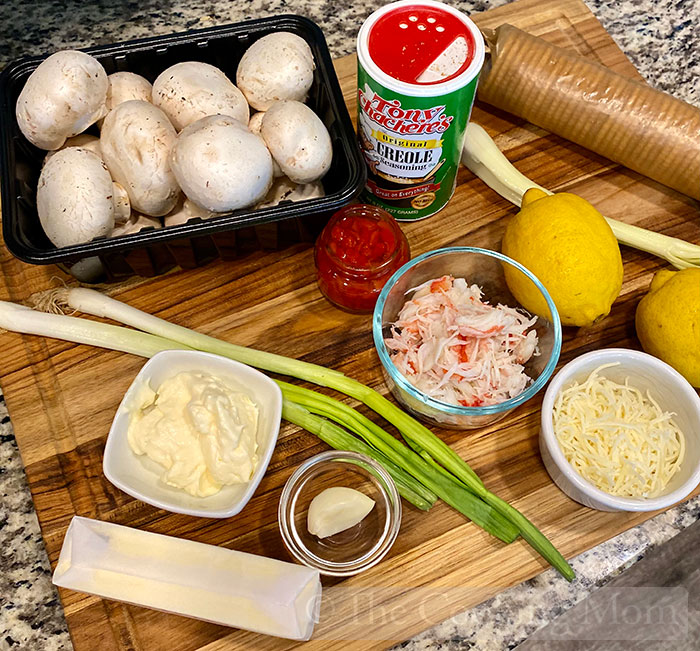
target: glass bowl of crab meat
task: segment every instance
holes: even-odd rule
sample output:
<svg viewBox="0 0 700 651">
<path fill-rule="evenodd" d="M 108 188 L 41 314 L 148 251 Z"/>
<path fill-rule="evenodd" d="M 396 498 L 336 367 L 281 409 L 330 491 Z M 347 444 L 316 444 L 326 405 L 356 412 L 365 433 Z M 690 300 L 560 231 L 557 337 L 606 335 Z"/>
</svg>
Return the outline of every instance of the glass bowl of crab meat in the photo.
<svg viewBox="0 0 700 651">
<path fill-rule="evenodd" d="M 428 252 L 408 262 L 391 277 L 381 292 L 373 314 L 373 337 L 386 382 L 394 397 L 410 412 L 427 423 L 450 429 L 473 429 L 491 424 L 531 398 L 544 386 L 552 374 L 559 358 L 562 340 L 560 319 L 553 301 L 540 281 L 526 268 L 499 252 L 471 247 L 453 247 Z M 541 298 L 538 316 L 524 309 L 509 290 L 505 272 L 508 267 L 510 277 L 522 274 L 524 283 L 530 284 L 530 294 Z"/>
</svg>

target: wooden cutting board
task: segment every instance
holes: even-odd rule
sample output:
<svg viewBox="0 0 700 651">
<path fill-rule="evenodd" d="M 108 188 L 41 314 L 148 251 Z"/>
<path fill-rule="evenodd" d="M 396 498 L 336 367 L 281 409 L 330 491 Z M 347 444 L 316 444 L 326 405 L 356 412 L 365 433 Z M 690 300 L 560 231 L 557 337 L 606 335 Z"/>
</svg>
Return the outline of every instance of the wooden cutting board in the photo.
<svg viewBox="0 0 700 651">
<path fill-rule="evenodd" d="M 144 361 L 138 357 L 50 340 L 7 333 L 0 335 L 2 383 L 49 556 L 55 565 L 67 525 L 75 514 L 287 560 L 278 530 L 276 511 L 281 488 L 299 462 L 326 448 L 313 435 L 284 424 L 275 454 L 255 497 L 238 517 L 221 521 L 169 514 L 129 498 L 104 480 L 101 469 L 104 442 L 119 400 Z M 316 288 L 311 247 L 302 244 L 282 252 L 260 252 L 241 260 L 114 286 L 113 296 L 169 320 L 237 343 L 284 354 L 335 368 L 385 392 L 371 337 L 369 316 L 349 315 L 330 306 Z M 547 566 L 521 541 L 504 546 L 440 502 L 427 514 L 406 506 L 400 536 L 387 558 L 371 571 L 341 582 L 325 580 L 321 621 L 308 648 L 349 650 L 383 647 L 414 634 L 542 571 Z M 700 243 L 700 226 L 696 203 L 561 139 L 490 108 L 477 105 L 472 118 L 484 126 L 521 171 L 548 188 L 575 192 L 594 202 L 606 216 Z M 494 426 L 471 432 L 438 432 L 471 464 L 489 487 L 530 517 L 567 557 L 571 557 L 654 515 L 599 513 L 576 504 L 557 489 L 541 464 L 537 444 L 541 394 Z M 289 648 L 291 643 L 61 590 L 61 596 L 76 651 L 267 649 Z M 580 0 L 523 0 L 473 17 L 482 28 L 509 22 L 626 74 L 639 77 L 631 64 Z M 506 219 L 515 209 L 462 168 L 457 192 L 446 209 L 425 221 L 404 225 L 414 255 L 442 246 L 465 245 L 498 248 Z M 589 330 L 566 329 L 560 365 L 585 351 L 612 346 L 640 347 L 634 335 L 634 311 L 655 270 L 665 265 L 651 256 L 624 249 L 624 287 L 609 317 Z M 3 248 L 0 252 L 0 298 L 19 302 L 55 284 L 58 268 L 30 266 L 17 261 Z M 349 56 L 335 62 L 350 110 L 355 111 L 355 57 Z"/>
</svg>

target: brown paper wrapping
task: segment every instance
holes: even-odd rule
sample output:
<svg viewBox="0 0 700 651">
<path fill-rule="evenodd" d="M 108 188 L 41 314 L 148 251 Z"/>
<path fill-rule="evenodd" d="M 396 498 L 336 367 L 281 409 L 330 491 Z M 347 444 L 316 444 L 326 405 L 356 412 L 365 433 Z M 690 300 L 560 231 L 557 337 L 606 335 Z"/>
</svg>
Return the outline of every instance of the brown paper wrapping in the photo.
<svg viewBox="0 0 700 651">
<path fill-rule="evenodd" d="M 486 65 L 481 77 L 478 94 L 482 101 L 521 117 L 538 126 L 576 143 L 689 196 L 700 198 L 700 109 L 646 85 L 623 77 L 604 67 L 509 25 L 484 33 L 491 49 L 490 68 Z"/>
</svg>

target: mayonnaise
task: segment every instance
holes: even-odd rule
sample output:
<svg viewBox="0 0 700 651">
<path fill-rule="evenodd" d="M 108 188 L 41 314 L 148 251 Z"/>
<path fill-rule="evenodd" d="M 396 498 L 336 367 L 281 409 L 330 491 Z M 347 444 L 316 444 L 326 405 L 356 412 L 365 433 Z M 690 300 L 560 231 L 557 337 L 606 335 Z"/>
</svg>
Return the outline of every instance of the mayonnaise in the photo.
<svg viewBox="0 0 700 651">
<path fill-rule="evenodd" d="M 256 437 L 260 410 L 250 397 L 221 378 L 206 373 L 194 372 L 182 372 L 165 381 L 154 391 L 145 385 L 137 395 L 131 408 L 127 437 L 131 448 L 138 455 L 146 455 L 165 469 L 161 477 L 164 482 L 199 497 L 215 494 L 224 485 L 244 483 L 250 480 L 258 461 Z"/>
</svg>

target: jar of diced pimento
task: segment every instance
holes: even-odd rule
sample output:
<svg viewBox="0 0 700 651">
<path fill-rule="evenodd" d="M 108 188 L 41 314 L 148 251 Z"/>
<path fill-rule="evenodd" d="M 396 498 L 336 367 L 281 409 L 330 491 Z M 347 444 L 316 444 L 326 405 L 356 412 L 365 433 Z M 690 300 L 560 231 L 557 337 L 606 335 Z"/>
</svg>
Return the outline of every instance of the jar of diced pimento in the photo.
<svg viewBox="0 0 700 651">
<path fill-rule="evenodd" d="M 315 259 L 319 288 L 326 298 L 341 308 L 358 313 L 368 313 L 372 311 L 382 288 L 392 274 L 410 259 L 410 251 L 408 242 L 398 223 L 389 213 L 378 207 L 360 204 L 347 206 L 333 215 L 317 240 L 315 251 Z"/>
</svg>

